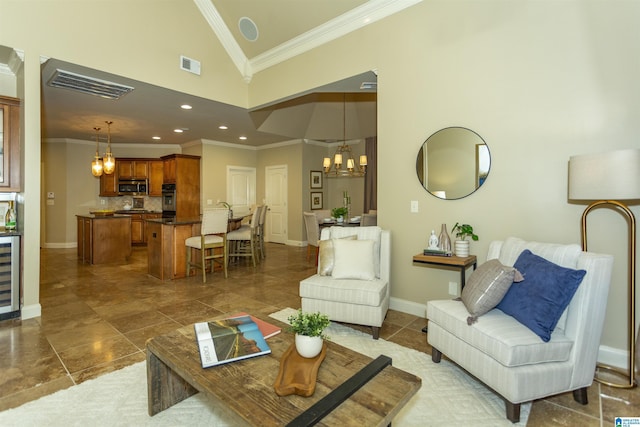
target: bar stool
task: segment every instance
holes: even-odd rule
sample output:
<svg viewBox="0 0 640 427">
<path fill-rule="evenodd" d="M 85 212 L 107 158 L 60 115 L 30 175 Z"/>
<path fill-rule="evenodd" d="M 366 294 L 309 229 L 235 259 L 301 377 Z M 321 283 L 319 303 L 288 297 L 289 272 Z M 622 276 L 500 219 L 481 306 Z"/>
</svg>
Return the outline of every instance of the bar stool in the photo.
<svg viewBox="0 0 640 427">
<path fill-rule="evenodd" d="M 206 282 L 206 273 L 207 261 L 212 260 L 211 271 L 213 274 L 214 268 L 214 262 L 223 265 L 224 277 L 227 278 L 228 253 L 227 242 L 227 232 L 229 213 L 229 209 L 223 208 L 213 208 L 211 209 L 205 209 L 203 213 L 200 236 L 191 236 L 185 240 L 186 252 L 186 262 L 187 276 L 189 276 L 191 271 L 191 267 L 200 268 L 202 271 L 203 284 Z M 200 251 L 200 263 L 191 262 L 191 257 L 192 249 L 196 249 Z M 222 253 L 216 253 L 216 248 L 222 248 Z"/>
</svg>

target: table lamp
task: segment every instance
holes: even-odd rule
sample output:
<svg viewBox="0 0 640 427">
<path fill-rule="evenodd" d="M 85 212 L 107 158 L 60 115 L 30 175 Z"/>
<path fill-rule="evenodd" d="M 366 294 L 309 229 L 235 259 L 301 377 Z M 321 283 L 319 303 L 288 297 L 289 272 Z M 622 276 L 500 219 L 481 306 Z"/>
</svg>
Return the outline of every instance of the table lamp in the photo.
<svg viewBox="0 0 640 427">
<path fill-rule="evenodd" d="M 627 149 L 602 153 L 572 156 L 569 161 L 569 200 L 577 200 L 592 201 L 582 214 L 581 232 L 582 250 L 587 252 L 587 216 L 593 208 L 607 206 L 625 215 L 628 220 L 628 309 L 629 369 L 628 373 L 610 366 L 598 365 L 602 369 L 628 377 L 628 382 L 623 384 L 607 382 L 596 376 L 595 380 L 604 384 L 620 388 L 632 388 L 636 386 L 635 375 L 635 274 L 636 252 L 636 222 L 632 211 L 620 200 L 640 200 L 640 149 Z"/>
</svg>

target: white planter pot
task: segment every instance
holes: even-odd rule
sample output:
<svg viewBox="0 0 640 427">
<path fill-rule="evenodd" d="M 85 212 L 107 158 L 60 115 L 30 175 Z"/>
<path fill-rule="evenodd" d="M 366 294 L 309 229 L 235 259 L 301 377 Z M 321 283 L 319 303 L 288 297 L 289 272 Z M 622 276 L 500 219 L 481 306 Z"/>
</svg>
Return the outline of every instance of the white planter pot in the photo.
<svg viewBox="0 0 640 427">
<path fill-rule="evenodd" d="M 469 255 L 469 241 L 465 240 L 457 240 L 454 242 L 455 248 L 455 255 L 459 257 L 468 257 Z"/>
<path fill-rule="evenodd" d="M 297 352 L 303 357 L 308 358 L 313 358 L 317 356 L 321 352 L 323 344 L 323 339 L 320 337 L 312 337 L 301 335 L 295 334 L 295 343 Z"/>
</svg>

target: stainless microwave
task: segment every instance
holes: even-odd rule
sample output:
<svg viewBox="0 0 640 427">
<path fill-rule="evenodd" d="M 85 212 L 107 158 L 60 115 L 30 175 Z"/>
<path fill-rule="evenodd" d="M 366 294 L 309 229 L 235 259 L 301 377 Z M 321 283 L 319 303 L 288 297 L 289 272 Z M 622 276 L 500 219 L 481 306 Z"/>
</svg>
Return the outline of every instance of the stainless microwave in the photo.
<svg viewBox="0 0 640 427">
<path fill-rule="evenodd" d="M 118 183 L 118 193 L 121 195 L 143 195 L 147 194 L 147 180 L 120 180 Z"/>
</svg>

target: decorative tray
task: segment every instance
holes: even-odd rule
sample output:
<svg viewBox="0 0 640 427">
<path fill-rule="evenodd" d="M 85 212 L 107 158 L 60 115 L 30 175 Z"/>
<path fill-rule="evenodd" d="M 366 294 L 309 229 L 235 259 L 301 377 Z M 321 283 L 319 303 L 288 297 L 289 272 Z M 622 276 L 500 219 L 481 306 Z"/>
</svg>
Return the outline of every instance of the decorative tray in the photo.
<svg viewBox="0 0 640 427">
<path fill-rule="evenodd" d="M 324 343 L 320 354 L 314 358 L 305 358 L 299 355 L 295 348 L 294 342 L 283 355 L 280 361 L 280 369 L 274 385 L 276 393 L 280 396 L 285 396 L 293 394 L 305 397 L 313 395 L 315 389 L 318 370 L 326 355 L 326 343 Z"/>
</svg>

